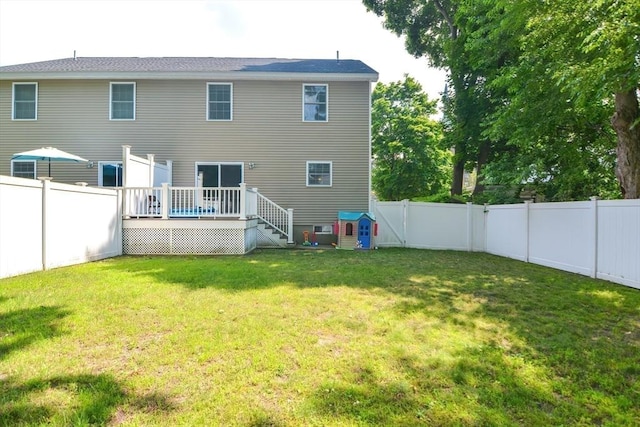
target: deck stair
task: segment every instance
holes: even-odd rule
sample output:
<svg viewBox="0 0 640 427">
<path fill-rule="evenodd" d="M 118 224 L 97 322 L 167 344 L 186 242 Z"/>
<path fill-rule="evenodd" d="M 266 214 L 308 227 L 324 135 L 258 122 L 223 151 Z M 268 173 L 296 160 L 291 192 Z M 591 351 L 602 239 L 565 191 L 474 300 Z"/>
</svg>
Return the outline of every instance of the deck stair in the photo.
<svg viewBox="0 0 640 427">
<path fill-rule="evenodd" d="M 287 242 L 287 236 L 275 229 L 265 222 L 259 219 L 257 230 L 257 248 L 286 248 L 290 246 Z"/>
<path fill-rule="evenodd" d="M 291 209 L 285 209 L 281 207 L 261 194 L 257 192 L 257 211 L 258 225 L 257 234 L 258 232 L 257 246 L 263 248 L 272 248 L 287 247 L 293 243 L 292 236 L 292 217 L 293 213 Z"/>
</svg>

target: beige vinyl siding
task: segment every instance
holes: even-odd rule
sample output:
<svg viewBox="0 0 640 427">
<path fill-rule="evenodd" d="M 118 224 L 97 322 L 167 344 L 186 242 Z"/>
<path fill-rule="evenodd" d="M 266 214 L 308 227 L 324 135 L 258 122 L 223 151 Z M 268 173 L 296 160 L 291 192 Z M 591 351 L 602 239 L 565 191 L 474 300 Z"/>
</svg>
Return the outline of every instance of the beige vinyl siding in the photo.
<svg viewBox="0 0 640 427">
<path fill-rule="evenodd" d="M 133 154 L 143 156 L 153 152 L 157 161 L 174 160 L 174 185 L 195 186 L 195 162 L 243 162 L 245 182 L 285 208 L 294 208 L 295 224 L 316 224 L 331 223 L 339 210 L 368 210 L 369 195 L 369 82 L 329 82 L 329 122 L 302 122 L 302 83 L 326 83 L 321 81 L 225 81 L 233 84 L 233 121 L 206 121 L 206 80 L 136 80 L 136 119 L 132 121 L 109 121 L 109 85 L 118 80 L 39 80 L 38 121 L 20 122 L 11 121 L 11 81 L 0 81 L 0 174 L 10 175 L 10 158 L 13 153 L 51 145 L 95 162 L 121 160 L 123 144 L 131 145 Z M 97 186 L 98 168 L 89 169 L 84 165 L 57 163 L 51 165 L 55 181 L 68 182 L 84 181 Z M 333 186 L 328 188 L 310 188 L 306 186 L 306 163 L 310 161 L 331 161 L 333 165 Z M 38 162 L 38 176 L 46 175 L 46 163 Z M 255 169 L 246 168 L 247 162 L 255 162 Z"/>
</svg>

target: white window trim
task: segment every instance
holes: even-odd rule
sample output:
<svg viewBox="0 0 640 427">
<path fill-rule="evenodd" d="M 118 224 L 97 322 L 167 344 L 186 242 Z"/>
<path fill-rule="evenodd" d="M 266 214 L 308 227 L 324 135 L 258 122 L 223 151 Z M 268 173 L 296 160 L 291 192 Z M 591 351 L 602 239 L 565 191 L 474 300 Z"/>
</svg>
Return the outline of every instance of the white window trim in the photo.
<svg viewBox="0 0 640 427">
<path fill-rule="evenodd" d="M 120 81 L 110 82 L 109 91 L 109 121 L 136 121 L 137 99 L 137 87 L 136 82 Z M 113 100 L 112 102 L 113 87 L 114 83 L 116 85 L 128 84 L 133 85 L 133 118 L 121 119 L 117 118 L 113 118 L 112 112 Z"/>
<path fill-rule="evenodd" d="M 305 181 L 306 187 L 313 188 L 327 188 L 333 186 L 333 161 L 322 161 L 319 160 L 315 161 L 306 161 L 306 170 Z M 329 164 L 330 166 L 329 178 L 330 182 L 329 184 L 309 185 L 309 164 Z"/>
<path fill-rule="evenodd" d="M 302 121 L 305 123 L 325 123 L 329 122 L 329 85 L 326 83 L 303 83 L 302 88 Z M 305 120 L 305 88 L 307 86 L 326 86 L 326 118 L 324 121 L 320 120 Z"/>
<path fill-rule="evenodd" d="M 206 87 L 206 115 L 205 117 L 206 121 L 213 121 L 220 122 L 229 121 L 233 121 L 234 101 L 234 92 L 233 83 L 229 82 L 207 82 Z M 230 87 L 230 114 L 229 119 L 210 119 L 209 116 L 210 103 L 209 96 L 209 85 L 226 85 Z"/>
<path fill-rule="evenodd" d="M 37 162 L 34 160 L 11 160 L 11 175 L 13 178 L 14 174 L 14 165 L 16 162 L 23 163 L 33 163 L 33 170 L 34 170 L 32 179 L 36 179 L 37 175 Z"/>
<path fill-rule="evenodd" d="M 103 166 L 106 165 L 118 165 L 123 166 L 123 162 L 121 161 L 99 161 L 97 162 L 98 166 L 98 186 L 102 187 L 104 186 L 103 179 L 104 179 L 103 174 Z M 114 187 L 112 188 L 118 188 L 116 187 L 118 186 Z M 123 184 L 124 186 L 124 181 Z M 113 187 L 108 187 L 111 188 Z"/>
<path fill-rule="evenodd" d="M 330 224 L 325 224 L 319 225 L 315 224 L 317 225 L 313 225 L 313 233 L 317 235 L 321 234 L 324 235 L 333 234 L 333 226 Z M 319 227 L 320 231 L 315 230 Z"/>
<path fill-rule="evenodd" d="M 13 82 L 12 87 L 12 102 L 11 106 L 12 110 L 12 120 L 17 121 L 33 121 L 37 120 L 38 114 L 38 97 L 39 91 L 38 82 Z M 35 85 L 35 113 L 34 118 L 22 119 L 24 118 L 16 118 L 15 115 L 16 114 L 15 109 L 15 89 L 16 85 Z"/>
</svg>

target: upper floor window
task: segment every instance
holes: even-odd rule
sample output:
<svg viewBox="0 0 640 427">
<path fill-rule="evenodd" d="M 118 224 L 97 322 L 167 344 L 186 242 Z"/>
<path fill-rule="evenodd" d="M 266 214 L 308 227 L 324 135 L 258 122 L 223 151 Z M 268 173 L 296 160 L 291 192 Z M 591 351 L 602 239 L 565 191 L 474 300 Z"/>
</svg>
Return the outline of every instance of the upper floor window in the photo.
<svg viewBox="0 0 640 427">
<path fill-rule="evenodd" d="M 12 120 L 37 120 L 37 105 L 38 83 L 13 83 L 13 89 Z"/>
<path fill-rule="evenodd" d="M 136 83 L 130 82 L 123 82 L 113 83 L 110 84 L 110 120 L 135 120 Z"/>
<path fill-rule="evenodd" d="M 11 176 L 24 178 L 36 179 L 36 161 L 11 160 Z"/>
<path fill-rule="evenodd" d="M 324 186 L 328 187 L 332 185 L 332 162 L 307 161 L 307 186 Z"/>
<path fill-rule="evenodd" d="M 228 121 L 232 120 L 233 96 L 232 84 L 228 83 L 207 83 L 207 120 L 216 121 Z"/>
<path fill-rule="evenodd" d="M 324 122 L 328 121 L 328 85 L 324 84 L 303 84 L 303 121 L 315 121 Z"/>
</svg>

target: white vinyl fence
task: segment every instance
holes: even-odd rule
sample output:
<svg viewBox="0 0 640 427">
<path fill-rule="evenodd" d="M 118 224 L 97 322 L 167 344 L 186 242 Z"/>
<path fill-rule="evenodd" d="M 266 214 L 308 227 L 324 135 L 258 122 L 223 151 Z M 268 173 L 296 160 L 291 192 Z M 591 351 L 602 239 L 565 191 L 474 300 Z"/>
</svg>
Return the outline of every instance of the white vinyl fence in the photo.
<svg viewBox="0 0 640 427">
<path fill-rule="evenodd" d="M 0 176 L 0 278 L 51 268 L 81 263 L 116 256 L 122 254 L 122 230 L 119 192 L 115 190 L 57 183 L 49 180 L 37 180 Z"/>
<path fill-rule="evenodd" d="M 592 201 L 575 202 L 482 206 L 407 202 L 373 202 L 373 210 L 379 226 L 376 241 L 379 247 L 404 247 L 480 251 L 603 279 L 640 289 L 640 200 Z"/>
</svg>

